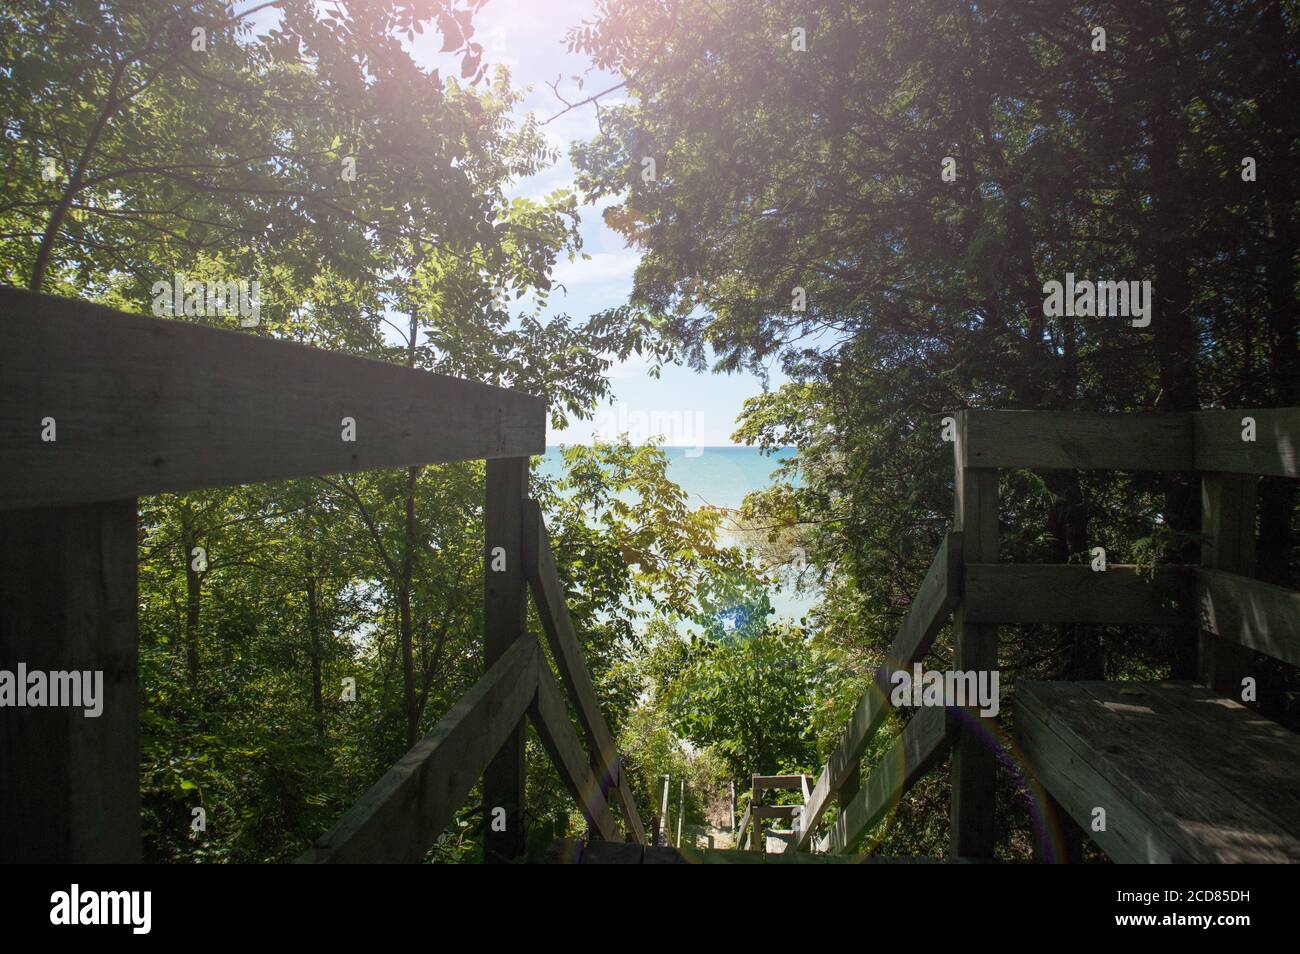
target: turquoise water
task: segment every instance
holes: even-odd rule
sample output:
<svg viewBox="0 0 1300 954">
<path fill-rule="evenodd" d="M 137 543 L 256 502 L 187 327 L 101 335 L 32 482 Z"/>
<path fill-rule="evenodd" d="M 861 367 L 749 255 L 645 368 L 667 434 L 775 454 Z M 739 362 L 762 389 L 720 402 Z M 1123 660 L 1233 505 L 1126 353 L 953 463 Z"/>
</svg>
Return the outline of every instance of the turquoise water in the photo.
<svg viewBox="0 0 1300 954">
<path fill-rule="evenodd" d="M 669 460 L 667 476 L 686 491 L 689 506 L 695 507 L 710 506 L 732 509 L 738 508 L 748 493 L 766 488 L 779 464 L 797 453 L 793 448 L 780 449 L 768 457 L 755 448 L 726 446 L 701 448 L 669 447 L 663 449 Z M 783 586 L 771 594 L 772 604 L 778 617 L 798 621 L 816 601 L 815 596 L 798 594 Z M 537 470 L 546 477 L 557 478 L 564 473 L 560 448 L 549 446 Z"/>
<path fill-rule="evenodd" d="M 773 473 L 781 462 L 796 455 L 794 448 L 783 448 L 766 457 L 756 448 L 727 446 L 698 448 L 668 447 L 663 449 L 669 460 L 668 477 L 687 491 L 689 504 L 694 507 L 709 505 L 731 509 L 738 508 L 747 493 L 767 488 Z M 548 447 L 538 470 L 547 477 L 559 477 L 562 473 L 562 462 L 559 447 Z"/>
</svg>

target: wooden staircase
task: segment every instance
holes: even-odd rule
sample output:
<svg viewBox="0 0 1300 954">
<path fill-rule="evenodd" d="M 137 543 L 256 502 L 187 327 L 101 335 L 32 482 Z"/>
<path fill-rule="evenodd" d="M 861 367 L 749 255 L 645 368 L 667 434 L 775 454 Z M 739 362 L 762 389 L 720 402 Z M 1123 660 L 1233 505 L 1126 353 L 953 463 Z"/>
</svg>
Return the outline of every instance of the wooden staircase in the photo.
<svg viewBox="0 0 1300 954">
<path fill-rule="evenodd" d="M 477 459 L 486 459 L 484 677 L 299 860 L 303 862 L 420 861 L 482 778 L 485 816 L 504 815 L 505 825 L 484 830 L 487 856 L 508 859 L 523 856 L 524 727 L 530 720 L 597 838 L 644 843 L 644 829 L 579 648 L 538 506 L 527 498 L 528 458 L 545 451 L 546 401 L 511 390 L 196 324 L 129 315 L 83 302 L 0 288 L 0 583 L 0 659 L 25 661 L 32 669 L 98 669 L 105 673 L 102 718 L 85 719 L 77 709 L 6 709 L 0 748 L 0 862 L 133 862 L 141 859 L 138 649 L 136 643 L 137 496 L 314 475 Z M 523 626 L 529 590 L 541 617 L 552 660 Z M 40 421 L 57 419 L 58 442 L 39 441 Z M 357 440 L 340 440 L 340 421 L 353 419 Z M 566 692 L 577 713 L 578 731 L 570 720 Z"/>
<path fill-rule="evenodd" d="M 484 810 L 506 821 L 484 834 L 489 859 L 515 859 L 523 855 L 523 726 L 530 720 L 593 833 L 581 860 L 659 863 L 665 849 L 648 847 L 630 787 L 587 672 L 538 505 L 527 498 L 528 457 L 544 451 L 546 402 L 526 394 L 235 332 L 122 314 L 86 303 L 0 288 L 0 649 L 0 656 L 40 669 L 91 669 L 105 672 L 103 718 L 85 720 L 79 712 L 23 709 L 7 712 L 0 747 L 0 771 L 0 861 L 139 861 L 140 831 L 135 499 L 144 494 L 446 461 L 486 459 L 484 677 L 301 858 L 302 862 L 420 861 L 481 778 Z M 818 777 L 754 775 L 750 810 L 737 833 L 742 852 L 670 850 L 677 861 L 732 863 L 764 859 L 766 819 L 789 822 L 776 834 L 793 864 L 846 857 L 919 778 L 951 750 L 950 859 L 985 860 L 993 857 L 997 728 L 971 707 L 921 707 L 863 782 L 862 754 L 888 714 L 892 674 L 925 658 L 951 619 L 955 669 L 989 672 L 998 665 L 998 626 L 1026 623 L 1138 624 L 1197 628 L 1200 635 L 1200 684 L 1026 683 L 1018 689 L 1014 719 L 1030 777 L 1050 794 L 1042 811 L 1070 817 L 1116 860 L 1300 861 L 1300 750 L 1295 737 L 1237 702 L 1257 652 L 1300 666 L 1300 594 L 1252 578 L 1258 477 L 1300 477 L 1300 408 L 1123 415 L 968 410 L 956 414 L 954 519 L 880 669 Z M 998 474 L 1005 468 L 1200 472 L 1204 544 L 1200 567 L 1010 565 L 998 563 Z M 523 625 L 530 592 L 551 656 Z M 763 794 L 774 789 L 800 792 L 799 805 L 763 805 Z M 45 417 L 58 419 L 58 442 L 34 439 Z M 364 435 L 353 443 L 339 441 L 344 416 Z M 1097 808 L 1106 812 L 1106 829 L 1091 831 Z M 823 831 L 822 820 L 834 800 L 839 812 Z M 23 768 L 41 766 L 37 785 Z"/>
<path fill-rule="evenodd" d="M 860 781 L 862 754 L 890 711 L 892 676 L 925 658 L 951 617 L 955 647 L 954 670 L 994 669 L 998 659 L 997 626 L 1028 623 L 1132 624 L 1199 629 L 1200 683 L 1021 683 L 1015 690 L 1014 725 L 1029 781 L 1046 791 L 1039 854 L 1055 861 L 1049 830 L 1086 831 L 1114 861 L 1300 862 L 1300 737 L 1241 704 L 1243 679 L 1252 678 L 1254 652 L 1300 666 L 1300 593 L 1254 579 L 1256 488 L 1260 477 L 1300 477 L 1300 408 L 1161 414 L 1100 415 L 1013 411 L 964 411 L 957 414 L 954 529 L 946 536 L 869 691 L 864 694 L 829 761 L 810 790 L 805 776 L 752 776 L 752 803 L 738 829 L 738 846 L 764 851 L 763 819 L 790 818 L 786 851 L 845 854 L 885 819 L 907 790 L 951 749 L 951 858 L 992 859 L 994 843 L 994 788 L 999 730 L 973 708 L 919 708 L 863 785 Z M 1202 485 L 1202 564 L 1191 566 L 1010 565 L 998 563 L 998 471 L 1018 468 L 1200 472 Z M 773 788 L 803 789 L 802 805 L 763 806 L 762 793 Z M 839 808 L 833 825 L 819 836 L 819 824 L 834 798 Z M 1255 440 L 1244 440 L 1246 417 L 1253 419 Z"/>
</svg>

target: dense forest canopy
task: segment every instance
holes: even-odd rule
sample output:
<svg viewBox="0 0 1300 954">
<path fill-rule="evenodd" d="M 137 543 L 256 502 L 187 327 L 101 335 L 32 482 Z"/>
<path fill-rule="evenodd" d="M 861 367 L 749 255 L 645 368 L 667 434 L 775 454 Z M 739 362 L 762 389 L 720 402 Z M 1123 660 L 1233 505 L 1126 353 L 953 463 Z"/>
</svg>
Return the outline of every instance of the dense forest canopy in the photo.
<svg viewBox="0 0 1300 954">
<path fill-rule="evenodd" d="M 1297 5 L 1283 1 L 1146 3 L 992 2 L 611 2 L 569 41 L 624 77 L 627 102 L 604 107 L 601 136 L 575 150 L 584 196 L 621 196 L 605 219 L 644 252 L 631 301 L 613 314 L 652 324 L 678 357 L 703 370 L 712 351 L 717 370 L 782 365 L 792 382 L 749 403 L 737 435 L 762 446 L 795 445 L 802 486 L 778 486 L 747 501 L 748 517 L 796 539 L 825 576 L 825 595 L 812 625 L 820 640 L 855 655 L 884 647 L 951 519 L 952 490 L 938 423 L 943 412 L 965 407 L 1180 411 L 1200 408 L 1293 406 L 1297 399 L 1297 128 L 1292 107 L 1300 87 Z M 1004 559 L 1085 563 L 1092 546 L 1138 563 L 1196 560 L 1199 490 L 1189 479 L 1019 473 L 1004 478 Z M 1150 643 L 1151 636 L 1062 626 L 1054 633 L 1024 632 L 1002 668 L 1065 678 L 1192 673 L 1194 633 Z M 1259 574 L 1277 583 L 1296 580 L 1296 502 L 1291 482 L 1264 480 L 1260 492 Z M 1143 322 L 1048 306 L 1048 282 L 1149 281 L 1152 314 Z M 1265 710 L 1295 722 L 1296 682 L 1276 668 Z"/>
<path fill-rule="evenodd" d="M 513 196 L 514 186 L 560 159 L 502 66 L 492 64 L 474 28 L 484 0 L 229 3 L 216 0 L 19 0 L 0 10 L 0 281 L 150 315 L 157 281 L 258 279 L 261 315 L 251 328 L 232 313 L 175 316 L 544 394 L 555 422 L 592 415 L 610 395 L 610 368 L 634 354 L 717 373 L 782 370 L 787 382 L 750 400 L 735 432 L 742 443 L 798 451 L 735 515 L 691 507 L 659 448 L 620 441 L 566 449 L 561 477 L 533 476 L 596 688 L 625 755 L 643 818 L 658 820 L 661 777 L 689 778 L 689 819 L 716 824 L 722 792 L 754 772 L 818 772 L 952 520 L 951 449 L 939 436 L 942 415 L 965 407 L 1167 411 L 1300 405 L 1298 324 L 1300 5 L 1290 0 L 1022 0 L 597 0 L 568 45 L 622 82 L 571 107 L 598 111 L 600 134 L 574 146 L 575 185 L 534 200 Z M 139 530 L 146 854 L 152 861 L 288 860 L 325 829 L 482 675 L 483 465 L 473 462 L 142 499 Z M 1011 472 L 1003 477 L 1003 556 L 1026 562 L 1085 562 L 1093 546 L 1131 563 L 1194 561 L 1199 541 L 1197 484 L 1186 476 Z M 1067 678 L 1190 673 L 1195 635 L 1065 626 L 1009 632 L 1002 671 Z M 642 258 L 629 301 L 576 318 L 550 308 L 555 266 L 582 255 L 579 219 L 593 203 Z M 1260 490 L 1259 576 L 1294 586 L 1300 571 L 1294 485 L 1266 479 Z M 900 854 L 944 853 L 944 773 L 931 774 L 878 837 Z M 1044 307 L 1047 284 L 1068 278 L 1149 286 L 1149 321 Z M 534 848 L 580 828 L 582 819 L 533 738 L 527 812 Z M 484 814 L 474 798 L 432 854 L 445 862 L 479 857 Z M 1295 673 L 1275 666 L 1260 707 L 1294 726 L 1300 721 Z M 770 594 L 782 580 L 807 589 L 816 608 L 802 621 L 774 618 Z M 1010 807 L 1025 794 L 1006 781 L 1007 855 L 1028 851 Z M 410 43 L 429 32 L 441 38 L 436 68 L 414 59 Z"/>
</svg>

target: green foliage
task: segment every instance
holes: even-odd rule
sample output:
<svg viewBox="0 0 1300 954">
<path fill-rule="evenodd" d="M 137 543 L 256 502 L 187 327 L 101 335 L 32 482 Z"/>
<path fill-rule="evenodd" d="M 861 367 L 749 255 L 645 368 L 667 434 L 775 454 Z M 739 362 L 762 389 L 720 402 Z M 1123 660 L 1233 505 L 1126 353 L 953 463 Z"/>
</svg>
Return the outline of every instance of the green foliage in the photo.
<svg viewBox="0 0 1300 954">
<path fill-rule="evenodd" d="M 0 281 L 147 313 L 156 281 L 242 277 L 262 282 L 260 334 L 544 394 L 555 425 L 590 414 L 609 394 L 609 367 L 628 355 L 763 374 L 778 360 L 789 382 L 747 402 L 735 436 L 751 445 L 799 451 L 736 515 L 692 509 L 659 448 L 619 442 L 566 449 L 561 477 L 535 481 L 576 628 L 644 817 L 657 814 L 663 776 L 688 779 L 689 819 L 713 817 L 722 790 L 753 772 L 817 771 L 883 654 L 952 519 L 951 450 L 939 437 L 942 415 L 964 407 L 1173 410 L 1300 404 L 1296 334 L 1300 177 L 1295 177 L 1298 5 L 1141 0 L 1108 13 L 1109 55 L 1093 55 L 1086 42 L 1092 4 L 697 0 L 597 3 L 597 17 L 572 31 L 571 47 L 626 79 L 627 100 L 602 108 L 600 135 L 573 150 L 578 186 L 536 199 L 511 198 L 514 185 L 557 159 L 538 123 L 510 119 L 521 98 L 502 67 L 488 73 L 472 22 L 482 0 L 327 5 L 287 0 L 257 36 L 242 9 L 221 1 L 64 0 L 8 3 L 0 13 Z M 145 830 L 152 861 L 279 861 L 294 857 L 481 676 L 483 465 L 476 462 L 170 495 L 141 500 L 139 573 Z M 1003 560 L 1078 563 L 1093 545 L 1146 567 L 1196 556 L 1195 487 L 1174 477 L 1017 472 L 1002 477 Z M 1073 677 L 1178 673 L 1186 654 L 1174 636 L 1037 627 L 1009 633 L 1002 649 L 1006 672 Z M 643 254 L 630 301 L 586 319 L 549 314 L 555 265 L 581 255 L 578 194 Z M 1153 280 L 1157 295 L 1152 328 L 1043 314 L 1042 283 L 1064 275 Z M 529 745 L 531 850 L 583 823 L 535 739 Z M 880 837 L 888 851 L 938 853 L 946 783 L 931 775 Z M 1260 567 L 1280 583 L 1296 572 L 1294 488 L 1262 483 Z M 447 863 L 477 858 L 484 820 L 475 793 L 429 857 Z M 771 587 L 783 576 L 820 599 L 801 627 L 771 620 Z M 440 34 L 443 73 L 418 68 L 407 46 L 426 29 Z M 1259 182 L 1239 179 L 1245 154 L 1258 159 Z M 878 761 L 898 726 L 890 726 L 866 755 Z M 791 25 L 807 29 L 807 50 L 789 49 Z M 640 179 L 643 157 L 656 158 L 657 180 Z M 955 183 L 938 175 L 945 156 L 956 159 Z M 235 327 L 231 315 L 179 318 Z"/>
<path fill-rule="evenodd" d="M 811 727 L 817 675 L 803 635 L 794 630 L 776 630 L 725 643 L 697 642 L 689 665 L 668 692 L 667 711 L 677 731 L 697 744 L 711 746 L 726 760 L 736 779 L 755 773 L 770 774 L 812 764 L 816 754 Z"/>
<path fill-rule="evenodd" d="M 1107 53 L 1090 50 L 1096 5 L 1038 0 L 974 3 L 775 0 L 600 3 L 597 17 L 570 32 L 570 45 L 626 81 L 619 102 L 603 106 L 600 135 L 572 150 L 584 196 L 605 206 L 605 221 L 643 253 L 629 302 L 607 317 L 650 328 L 658 355 L 704 371 L 763 370 L 779 361 L 790 382 L 748 401 L 735 437 L 762 448 L 797 447 L 774 486 L 747 499 L 739 520 L 768 567 L 784 567 L 801 551 L 807 571 L 781 571 L 819 589 L 820 601 L 806 621 L 820 646 L 837 650 L 861 673 L 880 662 L 952 518 L 952 449 L 940 439 L 942 416 L 967 407 L 1116 411 L 1283 405 L 1300 403 L 1300 180 L 1291 174 L 1298 128 L 1285 118 L 1300 89 L 1295 63 L 1300 11 L 1294 0 L 1252 4 L 1143 0 L 1107 8 Z M 1103 545 L 1111 562 L 1164 563 L 1197 559 L 1197 487 L 1174 476 L 1014 472 L 1001 479 L 1002 560 L 1073 563 Z M 1190 676 L 1191 636 L 1119 628 L 1023 627 L 1006 631 L 1001 652 L 1004 673 L 1037 677 Z M 1068 273 L 1095 279 L 1151 280 L 1155 300 L 1151 327 L 1137 330 L 1121 319 L 1046 315 L 1043 285 Z M 1259 562 L 1275 580 L 1295 581 L 1300 570 L 1294 489 L 1262 483 Z M 894 849 L 933 850 L 933 828 L 905 811 L 906 831 Z M 1278 175 L 1242 181 L 1244 155 Z M 638 174 L 644 156 L 655 156 L 657 177 L 646 183 Z M 806 29 L 806 49 L 791 49 L 793 26 Z M 955 159 L 956 181 L 940 177 L 945 157 Z M 941 660 L 952 650 L 943 637 L 934 649 Z M 1294 719 L 1278 701 L 1271 715 Z"/>
</svg>

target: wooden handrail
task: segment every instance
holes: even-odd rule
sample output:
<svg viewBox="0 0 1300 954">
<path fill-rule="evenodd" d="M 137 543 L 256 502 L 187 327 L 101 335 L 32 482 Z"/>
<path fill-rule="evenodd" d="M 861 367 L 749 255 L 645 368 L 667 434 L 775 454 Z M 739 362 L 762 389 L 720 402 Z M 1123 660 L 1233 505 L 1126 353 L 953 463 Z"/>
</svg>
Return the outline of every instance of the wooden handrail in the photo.
<svg viewBox="0 0 1300 954">
<path fill-rule="evenodd" d="M 538 666 L 538 688 L 536 700 L 528 711 L 540 738 L 567 789 L 581 807 L 588 823 L 606 841 L 622 840 L 597 777 L 592 771 L 570 720 L 564 699 L 547 665 Z"/>
<path fill-rule="evenodd" d="M 461 701 L 350 809 L 336 825 L 297 860 L 303 862 L 418 861 L 438 837 L 470 789 L 511 736 L 524 714 L 530 717 L 565 786 L 578 803 L 595 834 L 608 841 L 621 837 L 609 807 L 606 791 L 616 793 L 632 840 L 644 845 L 644 832 L 616 749 L 600 708 L 569 616 L 538 504 L 523 500 L 521 557 L 557 666 L 592 748 L 589 760 L 571 724 L 564 699 L 532 634 L 517 639 Z"/>
<path fill-rule="evenodd" d="M 1191 624 L 1192 568 L 1181 566 L 1145 567 L 1111 564 L 1103 571 L 1094 571 L 1089 565 L 1063 564 L 990 564 L 966 564 L 962 606 L 969 622 L 1006 624 L 1047 623 L 1171 625 Z"/>
<path fill-rule="evenodd" d="M 951 736 L 952 714 L 945 707 L 922 708 L 907 724 L 900 737 L 871 774 L 857 794 L 841 812 L 830 832 L 827 847 L 831 853 L 838 854 L 850 850 L 861 836 L 877 824 L 919 778 L 923 776 L 941 755 Z"/>
<path fill-rule="evenodd" d="M 751 809 L 753 817 L 762 818 L 796 818 L 802 811 L 804 806 L 798 805 L 759 805 Z"/>
<path fill-rule="evenodd" d="M 739 825 L 736 831 L 734 843 L 737 849 L 744 849 L 746 837 L 750 834 L 749 830 L 750 826 L 751 818 L 752 805 L 746 808 Z"/>
<path fill-rule="evenodd" d="M 575 708 L 579 723 L 584 731 L 596 765 L 619 806 L 631 839 L 644 845 L 645 833 L 615 745 L 598 702 L 567 607 L 565 592 L 558 575 L 540 507 L 536 501 L 529 500 L 524 502 L 523 521 L 523 558 L 524 568 L 555 663 Z"/>
<path fill-rule="evenodd" d="M 524 501 L 522 559 L 555 660 L 592 748 L 589 761 L 571 724 L 564 699 L 532 634 L 517 639 L 460 702 L 350 809 L 336 825 L 297 860 L 306 863 L 373 861 L 418 861 L 441 833 L 466 795 L 527 713 L 566 787 L 578 803 L 594 832 L 607 841 L 621 837 L 605 792 L 613 791 L 619 800 L 632 841 L 645 844 L 644 830 L 577 642 L 537 503 Z M 773 784 L 797 789 L 802 783 L 799 776 L 771 778 Z M 767 810 L 771 817 L 793 813 L 794 806 L 785 811 Z"/>
<path fill-rule="evenodd" d="M 1300 408 L 1251 409 L 1203 411 L 1192 413 L 1194 436 L 1195 470 L 1208 473 L 1230 473 L 1293 478 L 1300 477 Z M 1243 418 L 1252 419 L 1254 430 L 1254 440 L 1243 440 Z"/>
<path fill-rule="evenodd" d="M 1115 414 L 1044 411 L 966 410 L 954 413 L 958 420 L 957 464 L 960 468 L 1103 469 L 1151 471 L 1189 471 L 1194 469 L 1193 428 L 1189 414 Z"/>
<path fill-rule="evenodd" d="M 36 732 L 20 731 L 0 740 L 0 762 L 21 758 L 32 743 L 62 753 L 48 787 L 0 781 L 0 814 L 30 834 L 23 844 L 45 860 L 139 860 L 139 745 L 136 626 L 136 497 L 161 492 L 460 460 L 488 459 L 488 487 L 495 464 L 517 471 L 521 499 L 530 455 L 545 452 L 546 401 L 527 394 L 232 330 L 125 314 L 102 306 L 2 287 L 0 302 L 0 535 L 27 541 L 20 556 L 36 562 L 33 587 L 13 562 L 2 568 L 5 618 L 0 621 L 0 653 L 38 664 L 76 654 L 84 667 L 113 673 L 105 688 L 111 714 L 90 724 L 45 721 Z M 498 752 L 501 712 L 514 713 L 515 765 L 522 767 L 521 719 L 536 690 L 536 677 L 502 679 L 497 652 L 520 633 L 526 592 L 522 575 L 517 580 L 519 619 L 513 627 L 485 618 L 485 651 L 489 675 L 384 777 L 305 858 L 419 858 L 473 783 L 483 752 Z M 485 777 L 484 796 L 498 806 L 505 786 L 522 793 L 522 776 L 508 767 L 495 784 Z M 510 575 L 518 573 L 518 511 L 507 522 Z M 522 844 L 522 805 L 511 803 L 511 848 Z M 94 752 L 96 771 L 85 774 L 81 751 Z M 496 510 L 489 498 L 485 523 L 490 535 Z"/>
<path fill-rule="evenodd" d="M 801 850 L 810 842 L 813 832 L 833 797 L 860 763 L 866 747 L 889 711 L 888 699 L 891 674 L 923 658 L 960 599 L 962 580 L 961 566 L 962 534 L 953 531 L 945 537 L 892 645 L 885 664 L 876 671 L 871 688 L 859 699 L 853 715 L 806 802 L 804 812 L 795 825 L 794 850 Z"/>
<path fill-rule="evenodd" d="M 438 838 L 490 762 L 535 701 L 539 681 L 540 649 L 536 639 L 526 636 L 516 641 L 475 685 L 394 767 L 387 771 L 335 825 L 296 860 L 301 863 L 419 862 Z"/>
<path fill-rule="evenodd" d="M 89 303 L 0 287 L 0 502 L 0 510 L 117 500 L 165 492 L 440 462 L 542 454 L 545 448 L 545 400 L 524 393 L 259 336 L 185 322 L 130 315 Z M 43 420 L 53 419 L 55 441 L 42 441 Z M 344 440 L 344 417 L 355 421 L 355 440 Z"/>
<path fill-rule="evenodd" d="M 1247 408 L 1164 414 L 1144 413 L 1116 414 L 1051 411 L 966 410 L 954 413 L 959 420 L 958 465 L 963 468 L 998 468 L 1211 472 L 1300 478 L 1300 408 Z M 1253 434 L 1246 434 L 1245 418 L 1251 418 Z"/>
<path fill-rule="evenodd" d="M 1194 571 L 1199 626 L 1208 632 L 1292 665 L 1300 666 L 1300 592 L 1222 570 L 1198 568 Z"/>
<path fill-rule="evenodd" d="M 1218 569 L 1170 566 L 1148 568 L 1110 564 L 1103 572 L 1081 565 L 1009 565 L 996 563 L 996 472 L 1000 468 L 1203 471 L 1207 480 L 1223 474 L 1300 477 L 1300 407 L 1163 414 L 1111 415 L 1029 411 L 961 411 L 957 415 L 957 529 L 946 537 L 870 690 L 861 699 L 836 748 L 796 818 L 791 844 L 796 852 L 807 846 L 831 799 L 858 770 L 865 747 L 888 713 L 891 675 L 924 657 L 949 614 L 960 608 L 959 629 L 968 628 L 983 639 L 982 629 L 1001 624 L 1042 623 L 1198 625 L 1206 632 L 1295 665 L 1300 665 L 1300 642 L 1294 622 L 1300 618 L 1300 593 Z M 864 786 L 847 802 L 821 846 L 843 852 L 876 823 L 956 736 L 952 712 L 928 708 L 915 716 Z M 971 790 L 973 803 L 990 784 L 984 771 L 963 775 L 954 754 L 954 772 Z M 963 518 L 979 524 L 975 552 L 963 537 Z M 985 832 L 974 832 L 968 841 L 983 852 Z M 748 811 L 737 838 L 743 847 Z M 767 810 L 760 807 L 751 814 L 760 820 Z M 965 718 L 978 722 L 980 715 L 966 711 Z M 965 840 L 953 836 L 956 851 Z"/>
</svg>

